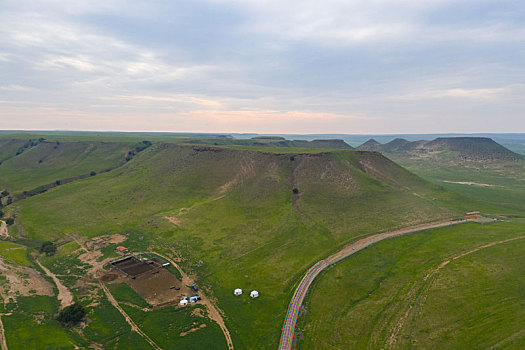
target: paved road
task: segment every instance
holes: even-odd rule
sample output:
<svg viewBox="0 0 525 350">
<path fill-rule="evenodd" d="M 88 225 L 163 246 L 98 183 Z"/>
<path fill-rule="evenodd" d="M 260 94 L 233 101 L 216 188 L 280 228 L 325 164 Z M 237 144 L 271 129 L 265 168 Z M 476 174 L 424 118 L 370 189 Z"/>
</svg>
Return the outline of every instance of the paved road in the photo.
<svg viewBox="0 0 525 350">
<path fill-rule="evenodd" d="M 425 230 L 453 225 L 466 222 L 468 220 L 460 220 L 458 221 L 448 221 L 418 225 L 394 231 L 376 234 L 362 239 L 346 246 L 338 252 L 318 262 L 308 270 L 298 286 L 290 303 L 288 309 L 283 327 L 279 346 L 279 350 L 291 350 L 295 328 L 301 305 L 311 284 L 318 274 L 327 267 L 373 244 L 385 239 L 409 234 Z"/>
</svg>

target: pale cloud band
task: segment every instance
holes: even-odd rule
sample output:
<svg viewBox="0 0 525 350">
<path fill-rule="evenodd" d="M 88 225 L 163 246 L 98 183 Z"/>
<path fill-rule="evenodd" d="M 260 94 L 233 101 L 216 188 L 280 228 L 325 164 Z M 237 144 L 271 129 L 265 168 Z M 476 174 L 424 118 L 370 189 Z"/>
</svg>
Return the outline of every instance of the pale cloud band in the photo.
<svg viewBox="0 0 525 350">
<path fill-rule="evenodd" d="M 45 129 L 222 132 L 307 133 L 482 132 L 525 131 L 525 119 L 523 47 L 525 40 L 525 5 L 515 1 L 458 0 L 290 1 L 119 1 L 35 1 L 7 0 L 0 3 L 0 129 Z"/>
</svg>

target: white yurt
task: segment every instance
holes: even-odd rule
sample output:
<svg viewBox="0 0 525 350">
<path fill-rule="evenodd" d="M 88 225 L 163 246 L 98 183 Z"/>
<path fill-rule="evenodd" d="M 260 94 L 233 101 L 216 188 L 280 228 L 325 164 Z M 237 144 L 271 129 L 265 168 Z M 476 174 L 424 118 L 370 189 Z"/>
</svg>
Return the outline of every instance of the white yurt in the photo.
<svg viewBox="0 0 525 350">
<path fill-rule="evenodd" d="M 250 297 L 253 298 L 258 298 L 259 296 L 259 292 L 255 290 L 253 290 L 252 292 L 251 290 Z"/>
<path fill-rule="evenodd" d="M 243 292 L 242 289 L 238 288 L 234 290 L 234 295 L 237 296 L 242 295 Z"/>
<path fill-rule="evenodd" d="M 188 304 L 188 300 L 184 299 L 180 301 L 179 304 L 181 306 L 186 306 Z"/>
</svg>

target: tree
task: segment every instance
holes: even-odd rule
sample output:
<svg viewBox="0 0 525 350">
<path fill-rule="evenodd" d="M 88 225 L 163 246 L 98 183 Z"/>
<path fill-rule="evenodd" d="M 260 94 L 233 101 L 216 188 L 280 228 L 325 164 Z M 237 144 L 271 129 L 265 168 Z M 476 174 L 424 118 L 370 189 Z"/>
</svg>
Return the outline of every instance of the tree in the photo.
<svg viewBox="0 0 525 350">
<path fill-rule="evenodd" d="M 9 196 L 7 199 L 7 200 L 6 204 L 9 205 L 12 203 L 12 198 Z"/>
<path fill-rule="evenodd" d="M 296 188 L 295 188 L 291 191 L 295 194 L 298 194 L 299 192 L 300 191 Z"/>
<path fill-rule="evenodd" d="M 82 305 L 76 303 L 66 307 L 58 314 L 57 320 L 61 323 L 68 325 L 75 325 L 82 321 L 86 314 L 86 311 Z"/>
<path fill-rule="evenodd" d="M 8 226 L 10 226 L 14 224 L 14 218 L 7 218 L 6 221 L 5 221 Z"/>
<path fill-rule="evenodd" d="M 1 197 L 5 197 L 9 195 L 9 194 L 7 190 L 4 190 L 3 192 L 2 190 Z"/>
<path fill-rule="evenodd" d="M 44 253 L 48 256 L 54 255 L 55 254 L 57 249 L 54 243 L 50 241 L 43 242 L 40 248 L 40 252 Z"/>
<path fill-rule="evenodd" d="M 95 171 L 91 171 L 90 174 L 90 176 L 95 176 L 96 174 L 96 172 Z"/>
<path fill-rule="evenodd" d="M 4 214 L 0 209 L 0 217 L 1 219 L 4 215 Z"/>
</svg>

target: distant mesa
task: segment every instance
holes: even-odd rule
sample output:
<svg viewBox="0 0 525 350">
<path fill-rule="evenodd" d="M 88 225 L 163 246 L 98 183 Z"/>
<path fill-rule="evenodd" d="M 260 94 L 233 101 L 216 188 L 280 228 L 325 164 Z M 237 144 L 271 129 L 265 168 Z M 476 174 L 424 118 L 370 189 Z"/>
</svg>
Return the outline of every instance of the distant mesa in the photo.
<svg viewBox="0 0 525 350">
<path fill-rule="evenodd" d="M 250 139 L 254 141 L 251 145 L 256 146 L 284 147 L 309 148 L 315 148 L 338 149 L 353 149 L 353 147 L 347 144 L 344 140 L 340 139 L 315 139 L 311 141 L 303 140 L 288 140 L 283 137 L 277 136 L 257 136 Z"/>
<path fill-rule="evenodd" d="M 381 149 L 382 144 L 377 141 L 374 139 L 370 139 L 361 145 L 357 147 L 357 149 L 362 150 L 366 150 L 377 151 Z"/>
<path fill-rule="evenodd" d="M 475 161 L 515 161 L 524 160 L 525 157 L 513 152 L 489 138 L 481 137 L 442 137 L 429 141 L 422 140 L 411 142 L 401 138 L 395 139 L 387 143 L 382 144 L 373 139 L 369 140 L 356 148 L 356 149 L 379 151 L 387 154 L 398 155 L 406 154 L 417 155 L 432 154 L 436 155 L 442 153 L 464 160 Z"/>
<path fill-rule="evenodd" d="M 257 136 L 250 139 L 255 140 L 280 140 L 284 141 L 287 140 L 283 137 L 277 136 Z"/>
</svg>

